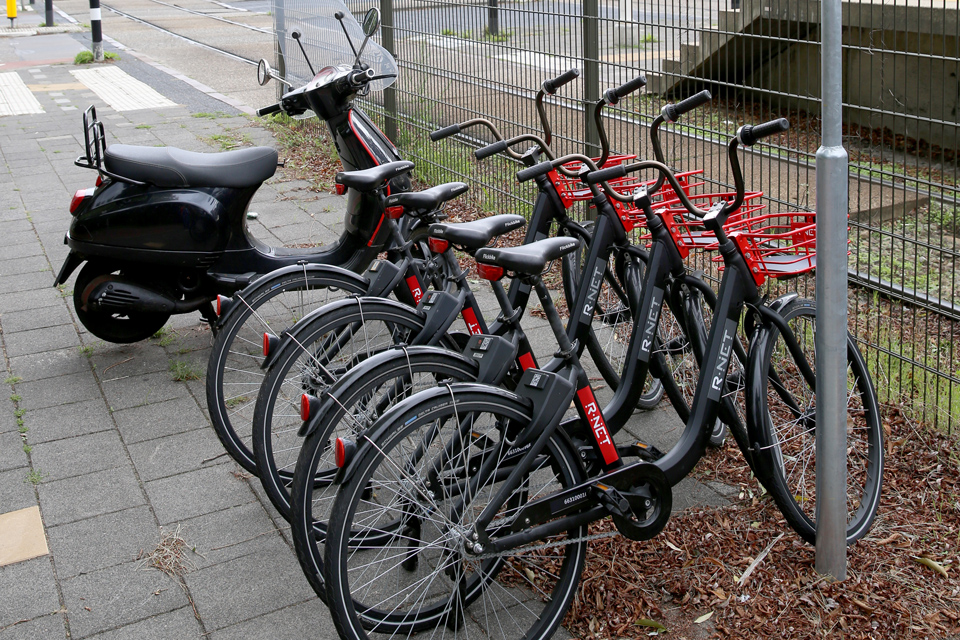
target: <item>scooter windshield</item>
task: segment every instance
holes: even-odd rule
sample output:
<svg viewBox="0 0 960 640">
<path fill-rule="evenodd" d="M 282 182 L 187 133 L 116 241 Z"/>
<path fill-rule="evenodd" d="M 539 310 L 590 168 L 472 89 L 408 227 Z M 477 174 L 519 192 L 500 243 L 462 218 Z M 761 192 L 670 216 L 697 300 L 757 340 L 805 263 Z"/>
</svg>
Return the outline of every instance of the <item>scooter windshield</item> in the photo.
<svg viewBox="0 0 960 640">
<path fill-rule="evenodd" d="M 355 55 L 338 20 L 333 16 L 338 12 L 344 13 L 343 24 L 354 47 L 359 49 L 365 38 L 360 24 L 342 0 L 272 0 L 274 24 L 282 57 L 280 70 L 287 80 L 295 84 L 308 82 L 313 75 L 298 45 L 291 35 L 295 30 L 301 33 L 300 40 L 314 69 L 318 71 L 325 66 L 352 65 L 355 59 Z M 377 76 L 388 75 L 392 77 L 375 80 L 370 83 L 371 90 L 381 90 L 395 82 L 397 71 L 396 61 L 391 54 L 374 41 L 375 33 L 361 53 L 361 61 L 369 66 Z"/>
</svg>

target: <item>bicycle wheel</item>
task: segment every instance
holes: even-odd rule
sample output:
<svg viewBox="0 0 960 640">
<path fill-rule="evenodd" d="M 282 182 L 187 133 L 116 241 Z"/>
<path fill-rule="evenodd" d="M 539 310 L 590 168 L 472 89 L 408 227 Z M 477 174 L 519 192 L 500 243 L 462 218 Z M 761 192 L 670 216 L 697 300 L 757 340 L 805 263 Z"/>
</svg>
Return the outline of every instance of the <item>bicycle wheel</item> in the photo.
<svg viewBox="0 0 960 640">
<path fill-rule="evenodd" d="M 323 551 L 329 513 L 338 488 L 330 482 L 336 471 L 332 444 L 338 438 L 347 438 L 354 442 L 387 411 L 401 401 L 420 391 L 453 382 L 475 381 L 478 369 L 474 360 L 445 350 L 427 347 L 412 347 L 376 355 L 352 370 L 327 392 L 332 400 L 315 430 L 305 438 L 298 457 L 291 487 L 291 521 L 294 544 L 303 572 L 320 599 L 326 598 L 323 580 Z"/>
<path fill-rule="evenodd" d="M 285 519 L 290 520 L 290 485 L 302 440 L 298 433 L 302 421 L 300 412 L 301 398 L 304 393 L 320 397 L 348 371 L 370 357 L 401 344 L 408 344 L 423 327 L 425 317 L 421 312 L 397 302 L 378 298 L 356 298 L 337 302 L 324 308 L 289 331 L 294 338 L 283 350 L 265 377 L 258 393 L 252 423 L 253 449 L 261 483 L 270 500 Z M 456 344 L 446 335 L 440 346 L 455 350 Z"/>
<path fill-rule="evenodd" d="M 814 544 L 816 536 L 816 404 L 815 389 L 803 376 L 780 331 L 772 323 L 759 329 L 750 353 L 748 375 L 748 419 L 751 441 L 760 443 L 756 455 L 765 485 L 791 527 L 807 542 Z M 876 393 L 863 359 L 852 337 L 847 337 L 847 498 L 848 512 L 847 543 L 852 544 L 869 530 L 876 514 L 881 490 L 883 469 L 883 437 Z M 797 298 L 779 313 L 788 324 L 811 367 L 815 372 L 815 303 Z"/>
<path fill-rule="evenodd" d="M 612 254 L 608 261 L 591 328 L 581 347 L 586 347 L 596 368 L 610 389 L 609 397 L 601 398 L 607 402 L 619 385 L 628 350 L 634 319 L 625 282 L 617 274 L 626 270 L 621 263 L 619 271 L 615 263 L 617 256 Z M 561 229 L 565 233 L 581 239 L 580 249 L 561 258 L 561 273 L 568 309 L 573 307 L 582 276 L 582 270 L 588 254 L 593 222 L 587 222 L 583 227 L 583 233 L 577 233 L 574 227 Z M 642 393 L 637 402 L 637 408 L 648 410 L 656 406 L 663 397 L 663 388 L 659 381 L 651 376 L 646 382 Z M 637 274 L 631 278 L 631 286 L 637 287 L 637 298 L 645 265 L 637 256 L 624 253 L 618 257 L 623 261 L 634 261 Z"/>
<path fill-rule="evenodd" d="M 387 428 L 361 449 L 351 467 L 351 475 L 338 493 L 331 514 L 324 562 L 330 609 L 341 638 L 362 639 L 370 633 L 407 634 L 445 626 L 436 632 L 446 637 L 548 638 L 555 631 L 574 596 L 585 561 L 585 525 L 504 553 L 487 553 L 473 546 L 474 521 L 502 487 L 518 457 L 503 433 L 509 424 L 528 424 L 531 410 L 517 396 L 501 390 L 467 383 L 424 392 L 397 406 L 377 424 Z M 576 452 L 563 435 L 557 432 L 511 492 L 483 534 L 495 539 L 509 532 L 511 520 L 525 503 L 584 480 Z"/>
<path fill-rule="evenodd" d="M 366 283 L 356 275 L 322 265 L 306 265 L 301 268 L 287 268 L 262 277 L 234 296 L 234 307 L 223 319 L 212 348 L 206 375 L 207 406 L 215 432 L 229 455 L 248 472 L 258 475 L 251 442 L 251 428 L 256 397 L 264 376 L 261 369 L 263 334 L 268 331 L 277 335 L 314 309 L 347 296 L 366 292 Z"/>
</svg>

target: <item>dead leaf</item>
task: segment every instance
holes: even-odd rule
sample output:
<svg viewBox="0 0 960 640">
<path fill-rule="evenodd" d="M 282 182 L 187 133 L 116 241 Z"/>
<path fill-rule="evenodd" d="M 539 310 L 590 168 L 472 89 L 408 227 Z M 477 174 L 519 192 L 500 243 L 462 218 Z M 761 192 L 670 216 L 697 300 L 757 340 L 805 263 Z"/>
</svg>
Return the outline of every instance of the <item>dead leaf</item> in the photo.
<svg viewBox="0 0 960 640">
<path fill-rule="evenodd" d="M 938 563 L 930 558 L 913 556 L 912 558 L 917 562 L 931 569 L 941 575 L 942 577 L 947 578 L 948 576 L 946 569 Z"/>
<path fill-rule="evenodd" d="M 701 616 L 694 620 L 695 625 L 696 624 L 701 624 L 705 622 L 710 619 L 713 615 L 713 611 L 710 612 Z"/>
<path fill-rule="evenodd" d="M 645 618 L 637 619 L 634 624 L 655 629 L 662 631 L 667 631 L 667 628 L 662 624 L 654 620 Z"/>
</svg>

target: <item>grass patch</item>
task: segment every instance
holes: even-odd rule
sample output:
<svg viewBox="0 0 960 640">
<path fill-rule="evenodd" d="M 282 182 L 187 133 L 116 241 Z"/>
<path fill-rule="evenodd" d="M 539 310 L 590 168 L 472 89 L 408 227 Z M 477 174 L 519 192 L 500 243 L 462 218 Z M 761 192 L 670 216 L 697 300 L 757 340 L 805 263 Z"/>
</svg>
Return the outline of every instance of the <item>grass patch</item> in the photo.
<svg viewBox="0 0 960 640">
<path fill-rule="evenodd" d="M 21 402 L 22 398 L 20 395 L 15 394 L 10 396 L 10 400 L 15 403 Z"/>
<path fill-rule="evenodd" d="M 74 64 L 77 65 L 89 64 L 94 62 L 94 54 L 90 51 L 81 51 L 74 57 Z M 119 55 L 113 52 L 104 52 L 104 61 L 118 61 L 121 59 Z"/>
<path fill-rule="evenodd" d="M 94 352 L 94 347 L 91 345 L 84 345 L 79 347 L 80 353 L 88 358 L 92 356 Z"/>
<path fill-rule="evenodd" d="M 247 134 L 236 135 L 226 134 L 213 134 L 206 140 L 215 145 L 219 145 L 221 151 L 227 151 L 236 149 L 245 146 L 252 146 L 252 141 Z"/>
<path fill-rule="evenodd" d="M 250 397 L 243 395 L 227 399 L 224 404 L 228 408 L 232 408 L 250 401 Z"/>
<path fill-rule="evenodd" d="M 25 478 L 25 482 L 34 485 L 34 486 L 40 484 L 45 476 L 39 468 L 36 468 L 30 471 L 29 471 Z"/>
<path fill-rule="evenodd" d="M 174 331 L 165 326 L 155 333 L 150 339 L 155 341 L 160 347 L 165 347 L 175 343 L 179 340 L 179 335 Z"/>
<path fill-rule="evenodd" d="M 151 129 L 152 127 L 151 125 L 147 124 L 139 124 L 134 127 L 137 129 Z"/>
<path fill-rule="evenodd" d="M 11 385 L 13 385 L 18 383 L 23 380 L 22 379 L 21 377 L 17 376 L 10 376 L 5 379 L 5 383 Z"/>
<path fill-rule="evenodd" d="M 202 376 L 202 372 L 197 368 L 191 364 L 186 362 L 177 360 L 172 362 L 169 367 L 174 381 L 180 381 L 199 380 Z"/>
<path fill-rule="evenodd" d="M 201 112 L 190 115 L 195 118 L 215 119 L 223 117 L 232 117 L 225 112 L 219 111 L 215 112 Z"/>
</svg>

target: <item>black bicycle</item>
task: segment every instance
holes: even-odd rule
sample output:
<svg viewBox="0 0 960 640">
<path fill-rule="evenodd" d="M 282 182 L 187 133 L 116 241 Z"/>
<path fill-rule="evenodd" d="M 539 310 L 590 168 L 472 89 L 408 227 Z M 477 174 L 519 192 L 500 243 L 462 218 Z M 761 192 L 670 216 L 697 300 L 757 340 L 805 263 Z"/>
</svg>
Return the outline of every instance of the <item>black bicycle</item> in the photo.
<svg viewBox="0 0 960 640">
<path fill-rule="evenodd" d="M 611 429 L 622 421 L 625 401 L 616 397 L 608 411 L 600 411 L 571 342 L 579 318 L 573 317 L 565 333 L 539 277 L 552 249 L 541 243 L 522 248 L 478 251 L 477 261 L 517 273 L 538 290 L 560 345 L 559 355 L 542 369 L 527 369 L 515 393 L 475 384 L 447 383 L 398 404 L 354 445 L 340 442 L 340 487 L 329 522 L 325 561 L 328 601 L 341 637 L 363 638 L 368 631 L 405 634 L 440 627 L 450 636 L 492 633 L 506 637 L 550 637 L 572 601 L 583 566 L 589 523 L 610 515 L 621 534 L 640 541 L 659 533 L 670 514 L 671 487 L 687 475 L 703 454 L 715 419 L 719 415 L 740 314 L 747 307 L 752 340 L 746 361 L 747 435 L 745 454 L 764 475 L 763 483 L 784 488 L 778 502 L 785 514 L 816 499 L 805 490 L 794 493 L 788 470 L 795 456 L 815 454 L 796 441 L 812 442 L 815 432 L 814 358 L 810 320 L 816 314 L 812 303 L 788 296 L 769 304 L 758 294 L 759 279 L 795 275 L 815 267 L 814 230 L 807 220 L 744 222 L 727 237 L 723 225 L 740 204 L 744 189 L 735 148 L 786 128 L 785 120 L 741 129 L 728 148 L 739 197 L 702 212 L 681 196 L 684 206 L 714 234 L 725 269 L 691 412 L 681 441 L 659 461 L 625 463 L 611 440 Z M 848 341 L 849 390 L 848 417 L 848 493 L 853 498 L 847 539 L 855 540 L 867 530 L 875 515 L 882 479 L 883 449 L 876 395 L 852 337 Z M 624 380 L 636 381 L 652 359 L 669 258 L 665 229 L 642 188 L 633 197 L 646 215 L 653 241 L 636 328 Z M 672 179 L 666 166 L 656 162 L 642 162 L 586 177 L 589 183 L 632 170 L 653 169 Z M 579 421 L 562 421 L 571 400 L 578 410 Z M 586 437 L 588 456 L 573 443 Z M 600 260 L 591 250 L 588 268 Z M 617 396 L 631 392 L 624 383 Z"/>
</svg>

